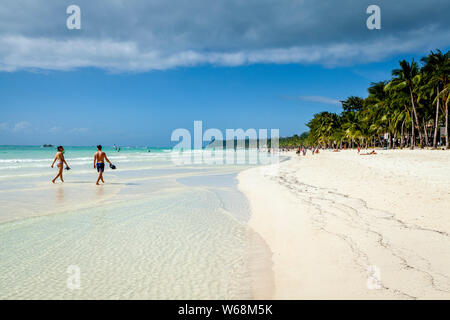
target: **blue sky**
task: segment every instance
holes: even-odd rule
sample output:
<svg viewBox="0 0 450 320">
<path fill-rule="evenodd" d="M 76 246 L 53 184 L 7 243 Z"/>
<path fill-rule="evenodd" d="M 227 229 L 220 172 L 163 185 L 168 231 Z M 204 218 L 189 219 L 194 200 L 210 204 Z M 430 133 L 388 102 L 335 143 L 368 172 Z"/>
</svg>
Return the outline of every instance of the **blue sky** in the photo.
<svg viewBox="0 0 450 320">
<path fill-rule="evenodd" d="M 65 8 L 70 2 L 49 0 L 44 7 L 39 0 L 19 1 L 5 0 L 0 5 L 0 144 L 38 144 L 88 145 L 103 144 L 169 146 L 171 133 L 176 127 L 192 130 L 193 120 L 202 120 L 205 128 L 279 128 L 283 137 L 308 130 L 304 124 L 318 111 L 340 112 L 338 101 L 352 95 L 365 96 L 369 82 L 389 79 L 391 69 L 396 68 L 399 59 L 420 58 L 432 49 L 447 49 L 450 45 L 450 32 L 446 16 L 448 1 L 433 0 L 425 6 L 423 1 L 375 1 L 382 9 L 382 30 L 370 31 L 365 27 L 365 9 L 371 1 L 313 1 L 307 0 L 217 1 L 212 9 L 204 0 L 194 0 L 188 3 L 180 0 L 164 1 L 78 1 L 82 11 L 82 30 L 68 31 L 65 27 Z"/>
<path fill-rule="evenodd" d="M 26 72 L 0 73 L 0 105 L 9 107 L 2 109 L 2 123 L 8 123 L 9 130 L 4 130 L 0 143 L 26 144 L 59 143 L 78 145 L 110 144 L 166 146 L 170 144 L 170 135 L 173 130 L 180 127 L 192 130 L 193 120 L 202 120 L 205 128 L 279 128 L 282 136 L 307 131 L 305 124 L 314 113 L 326 110 L 339 113 L 341 107 L 338 101 L 352 95 L 366 95 L 366 89 L 369 82 L 386 79 L 397 62 L 396 58 L 385 62 L 329 69 L 318 65 L 307 66 L 290 64 L 284 65 L 263 64 L 235 67 L 219 67 L 209 66 L 174 69 L 133 74 L 127 73 L 113 74 L 93 68 L 72 71 Z M 23 127 L 14 130 L 14 126 L 21 123 Z"/>
</svg>

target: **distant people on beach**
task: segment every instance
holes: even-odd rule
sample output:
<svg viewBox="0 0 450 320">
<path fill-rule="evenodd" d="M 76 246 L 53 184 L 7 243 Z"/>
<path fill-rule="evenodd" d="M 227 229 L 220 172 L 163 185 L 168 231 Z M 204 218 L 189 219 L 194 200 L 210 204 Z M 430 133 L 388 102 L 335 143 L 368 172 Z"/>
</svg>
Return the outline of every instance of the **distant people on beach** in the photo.
<svg viewBox="0 0 450 320">
<path fill-rule="evenodd" d="M 51 168 L 53 168 L 55 163 L 56 162 L 58 169 L 59 170 L 57 175 L 56 176 L 52 181 L 52 183 L 55 183 L 56 179 L 59 177 L 62 182 L 64 182 L 63 177 L 63 164 L 67 165 L 66 166 L 66 169 L 69 170 L 70 168 L 67 163 L 64 157 L 64 149 L 62 146 L 58 146 L 57 148 L 57 152 L 55 158 L 52 163 Z"/>
<path fill-rule="evenodd" d="M 107 157 L 105 152 L 102 151 L 102 147 L 103 146 L 99 145 L 97 147 L 97 151 L 94 156 L 94 169 L 97 169 L 98 173 L 99 173 L 96 185 L 99 185 L 99 181 L 103 181 L 101 182 L 104 183 L 103 177 L 103 173 L 105 168 L 105 161 L 112 165 L 112 164 Z"/>
<path fill-rule="evenodd" d="M 376 154 L 375 150 L 370 151 L 372 152 L 364 153 L 360 153 L 360 155 L 376 155 L 377 153 Z"/>
</svg>

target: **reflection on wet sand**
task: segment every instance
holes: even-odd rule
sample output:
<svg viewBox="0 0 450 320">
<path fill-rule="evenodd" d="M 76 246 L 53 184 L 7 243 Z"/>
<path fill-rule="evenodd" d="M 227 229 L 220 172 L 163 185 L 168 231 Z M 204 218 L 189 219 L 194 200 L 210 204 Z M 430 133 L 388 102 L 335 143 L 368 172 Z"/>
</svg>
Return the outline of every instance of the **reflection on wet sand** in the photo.
<svg viewBox="0 0 450 320">
<path fill-rule="evenodd" d="M 58 202 L 62 202 L 64 199 L 64 187 L 61 185 L 59 185 L 57 189 L 56 196 L 56 198 Z"/>
<path fill-rule="evenodd" d="M 98 185 L 100 186 L 97 186 L 96 191 L 96 195 L 98 199 L 99 197 L 99 199 L 103 197 L 104 191 L 104 186 L 102 185 Z"/>
</svg>

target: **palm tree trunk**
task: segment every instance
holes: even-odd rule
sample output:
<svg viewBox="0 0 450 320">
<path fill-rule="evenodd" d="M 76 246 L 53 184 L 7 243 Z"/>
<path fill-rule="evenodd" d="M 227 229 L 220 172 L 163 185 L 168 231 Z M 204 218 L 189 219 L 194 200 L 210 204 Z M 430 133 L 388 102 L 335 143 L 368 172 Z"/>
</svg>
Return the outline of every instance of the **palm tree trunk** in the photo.
<svg viewBox="0 0 450 320">
<path fill-rule="evenodd" d="M 397 127 L 394 132 L 393 141 L 392 140 L 393 148 L 395 149 L 397 148 L 398 140 L 398 134 Z"/>
<path fill-rule="evenodd" d="M 445 108 L 445 126 L 446 144 L 446 149 L 448 149 L 450 148 L 449 144 L 448 127 L 448 112 L 449 114 L 448 107 L 448 99 L 446 99 Z"/>
<path fill-rule="evenodd" d="M 439 87 L 437 87 L 437 96 L 436 111 L 435 126 L 433 142 L 433 148 L 436 148 L 437 146 L 437 136 L 439 124 L 438 122 L 439 122 Z"/>
<path fill-rule="evenodd" d="M 414 122 L 414 118 L 411 114 L 411 149 L 413 150 L 415 146 L 415 137 Z M 412 111 L 411 113 L 413 113 Z"/>
<path fill-rule="evenodd" d="M 425 119 L 423 119 L 424 130 L 425 140 L 425 144 L 428 148 L 429 144 L 428 139 L 428 134 L 427 130 L 426 123 Z"/>
<path fill-rule="evenodd" d="M 410 95 L 412 106 L 414 116 L 416 123 L 416 127 L 417 125 L 419 135 L 419 139 L 422 143 L 422 140 L 423 142 L 422 135 L 420 128 L 417 114 L 415 106 L 414 99 L 411 87 L 410 88 Z"/>
<path fill-rule="evenodd" d="M 400 148 L 403 149 L 404 145 L 404 130 L 405 120 L 402 121 L 401 132 L 401 137 Z"/>
</svg>

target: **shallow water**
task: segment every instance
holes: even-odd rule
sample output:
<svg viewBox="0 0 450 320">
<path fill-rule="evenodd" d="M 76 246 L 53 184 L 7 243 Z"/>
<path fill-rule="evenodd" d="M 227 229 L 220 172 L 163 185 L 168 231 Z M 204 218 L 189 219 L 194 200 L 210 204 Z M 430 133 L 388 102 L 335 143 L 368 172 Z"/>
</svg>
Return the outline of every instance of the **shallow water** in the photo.
<svg viewBox="0 0 450 320">
<path fill-rule="evenodd" d="M 235 175 L 249 165 L 207 165 L 201 164 L 175 165 L 163 149 L 149 155 L 143 149 L 110 153 L 109 158 L 118 166 L 118 170 L 105 172 L 106 185 L 95 186 L 96 171 L 90 168 L 92 161 L 88 156 L 90 148 L 66 151 L 66 158 L 73 170 L 65 173 L 65 182 L 54 185 L 49 182 L 56 172 L 48 167 L 52 161 L 47 150 L 13 150 L 13 156 L 0 147 L 0 195 L 2 210 L 0 217 L 0 299 L 24 298 L 45 299 L 107 299 L 124 298 L 157 299 L 245 299 L 253 298 L 250 254 L 255 246 L 259 248 L 265 244 L 260 240 L 255 245 L 255 237 L 246 225 L 250 215 L 246 198 L 237 190 Z M 69 265 L 80 269 L 80 289 L 71 289 L 67 286 Z M 25 155 L 28 161 L 14 161 Z"/>
</svg>

